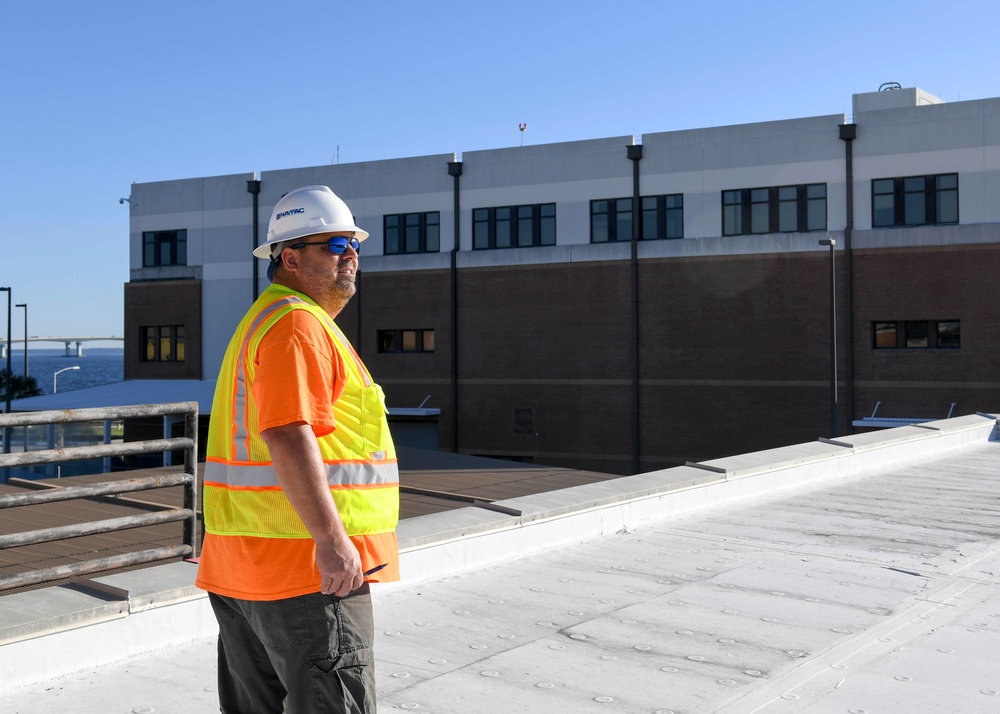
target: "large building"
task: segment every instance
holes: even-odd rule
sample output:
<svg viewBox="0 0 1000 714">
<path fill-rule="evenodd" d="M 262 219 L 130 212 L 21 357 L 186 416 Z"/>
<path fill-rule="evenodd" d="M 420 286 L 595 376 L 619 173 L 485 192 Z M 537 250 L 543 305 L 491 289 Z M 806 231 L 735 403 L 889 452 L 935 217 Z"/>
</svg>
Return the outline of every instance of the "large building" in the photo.
<svg viewBox="0 0 1000 714">
<path fill-rule="evenodd" d="M 865 417 L 925 419 L 1000 409 L 1000 99 L 945 103 L 916 88 L 855 94 L 852 118 L 836 115 L 582 141 L 132 185 L 131 197 L 131 277 L 125 289 L 125 379 L 213 380 L 239 316 L 267 284 L 264 262 L 252 259 L 251 248 L 263 241 L 272 207 L 285 192 L 305 184 L 327 184 L 347 202 L 371 236 L 362 246 L 360 292 L 338 319 L 385 390 L 390 406 L 439 408 L 438 445 L 444 450 L 626 474 L 849 432 Z"/>
</svg>

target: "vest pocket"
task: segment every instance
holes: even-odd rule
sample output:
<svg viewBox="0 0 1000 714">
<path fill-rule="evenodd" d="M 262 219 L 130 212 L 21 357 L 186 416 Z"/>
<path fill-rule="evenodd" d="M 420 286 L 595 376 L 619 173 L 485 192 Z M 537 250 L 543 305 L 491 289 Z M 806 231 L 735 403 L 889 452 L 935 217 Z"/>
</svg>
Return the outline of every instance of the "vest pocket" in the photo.
<svg viewBox="0 0 1000 714">
<path fill-rule="evenodd" d="M 363 451 L 370 453 L 383 451 L 387 448 L 388 434 L 384 393 L 380 385 L 374 383 L 361 389 L 361 419 L 362 435 L 364 444 Z"/>
</svg>

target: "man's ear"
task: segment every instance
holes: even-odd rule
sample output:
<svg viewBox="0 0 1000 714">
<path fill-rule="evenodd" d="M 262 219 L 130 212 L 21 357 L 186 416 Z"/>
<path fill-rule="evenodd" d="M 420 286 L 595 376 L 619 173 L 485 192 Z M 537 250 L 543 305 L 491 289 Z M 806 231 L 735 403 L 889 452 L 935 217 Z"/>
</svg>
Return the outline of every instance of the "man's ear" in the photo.
<svg viewBox="0 0 1000 714">
<path fill-rule="evenodd" d="M 281 253 L 281 259 L 285 269 L 291 272 L 295 272 L 299 268 L 298 259 L 299 255 L 297 251 L 289 247 L 285 247 Z"/>
</svg>

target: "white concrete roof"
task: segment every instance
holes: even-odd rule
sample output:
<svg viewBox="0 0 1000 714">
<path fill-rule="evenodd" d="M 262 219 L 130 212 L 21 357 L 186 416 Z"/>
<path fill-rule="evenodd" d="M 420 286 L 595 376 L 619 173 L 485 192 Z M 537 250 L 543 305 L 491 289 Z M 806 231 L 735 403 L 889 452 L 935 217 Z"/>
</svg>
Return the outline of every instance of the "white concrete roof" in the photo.
<svg viewBox="0 0 1000 714">
<path fill-rule="evenodd" d="M 13 400 L 12 411 L 39 411 L 171 403 L 197 401 L 199 413 L 203 415 L 211 414 L 216 379 L 206 380 L 130 380 L 71 391 Z M 390 407 L 390 414 L 394 416 L 419 417 L 440 415 L 440 409 L 413 407 Z"/>
<path fill-rule="evenodd" d="M 375 599 L 380 710 L 456 714 L 595 712 L 655 713 L 736 712 L 972 713 L 1000 711 L 1000 451 L 994 416 L 980 415 L 762 452 L 505 501 L 524 514 L 519 518 L 471 508 L 409 519 L 399 525 L 405 582 L 378 588 Z M 60 588 L 0 597 L 0 711 L 161 714 L 216 713 L 214 620 L 203 596 L 191 587 L 194 565 L 178 563 L 100 579 L 128 594 L 97 596 Z"/>
<path fill-rule="evenodd" d="M 198 401 L 199 413 L 210 414 L 216 381 L 212 380 L 131 380 L 59 393 L 13 400 L 12 411 L 38 411 L 152 404 L 161 404 L 190 401 Z"/>
</svg>

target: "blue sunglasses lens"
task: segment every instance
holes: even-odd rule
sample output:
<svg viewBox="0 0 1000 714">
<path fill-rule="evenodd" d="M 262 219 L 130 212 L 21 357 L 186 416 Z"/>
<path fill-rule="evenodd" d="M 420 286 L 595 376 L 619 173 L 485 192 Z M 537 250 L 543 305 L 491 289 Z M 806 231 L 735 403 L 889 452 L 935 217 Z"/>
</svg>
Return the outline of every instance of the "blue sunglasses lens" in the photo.
<svg viewBox="0 0 1000 714">
<path fill-rule="evenodd" d="M 346 252 L 348 245 L 358 254 L 360 247 L 360 243 L 357 238 L 335 237 L 329 238 L 328 248 L 330 252 L 338 255 Z"/>
</svg>

